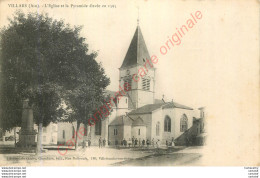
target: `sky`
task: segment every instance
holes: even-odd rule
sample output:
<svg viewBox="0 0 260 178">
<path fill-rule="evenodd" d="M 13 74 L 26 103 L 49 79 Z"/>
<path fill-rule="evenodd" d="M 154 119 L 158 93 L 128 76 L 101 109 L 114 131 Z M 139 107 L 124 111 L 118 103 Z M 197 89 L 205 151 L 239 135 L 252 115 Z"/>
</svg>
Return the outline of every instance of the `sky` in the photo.
<svg viewBox="0 0 260 178">
<path fill-rule="evenodd" d="M 31 11 L 46 12 L 52 17 L 56 19 L 64 19 L 65 22 L 74 25 L 83 25 L 81 36 L 85 37 L 91 51 L 98 51 L 97 61 L 101 62 L 106 72 L 107 76 L 111 78 L 111 83 L 107 89 L 114 91 L 118 90 L 119 68 L 122 63 L 135 31 L 137 25 L 138 13 L 139 15 L 139 22 L 150 56 L 157 55 L 159 60 L 155 67 L 157 68 L 156 75 L 156 93 L 155 97 L 159 99 L 164 95 L 166 100 L 171 100 L 195 107 L 200 107 L 205 105 L 202 98 L 197 98 L 196 95 L 206 89 L 204 84 L 206 79 L 203 75 L 203 68 L 201 66 L 210 62 L 201 52 L 206 49 L 201 48 L 202 44 L 206 42 L 203 35 L 203 29 L 208 28 L 206 21 L 209 20 L 205 11 L 202 12 L 202 18 L 182 39 L 182 43 L 172 49 L 164 56 L 160 55 L 160 47 L 167 41 L 168 37 L 176 33 L 176 28 L 180 28 L 191 17 L 190 13 L 194 13 L 200 9 L 199 4 L 194 7 L 187 7 L 184 2 L 172 3 L 163 3 L 143 1 L 134 1 L 130 3 L 125 3 L 114 1 L 108 1 L 111 3 L 99 3 L 92 1 L 85 1 L 70 3 L 66 3 L 69 8 L 49 8 L 52 6 L 66 4 L 59 1 L 40 2 L 40 8 L 28 8 L 30 4 L 38 4 L 37 1 L 25 1 L 27 8 L 20 8 L 25 12 Z M 115 5 L 117 8 L 71 8 L 71 4 L 75 5 L 86 4 Z M 13 8 L 9 7 L 10 2 L 4 1 L 2 6 L 8 7 L 8 13 L 1 14 L 1 24 L 7 24 L 7 16 L 10 16 L 17 8 Z"/>
<path fill-rule="evenodd" d="M 244 61 L 250 54 L 237 55 L 236 51 L 256 50 L 247 45 L 249 41 L 253 44 L 257 44 L 256 36 L 253 33 L 257 30 L 254 26 L 255 21 L 249 22 L 247 26 L 243 25 L 243 21 L 247 21 L 255 12 L 255 10 L 250 10 L 250 6 L 244 8 L 244 12 L 240 12 L 241 8 L 225 9 L 219 11 L 219 8 L 223 8 L 222 4 L 214 1 L 199 1 L 195 2 L 179 1 L 166 1 L 161 3 L 160 1 L 129 1 L 128 3 L 116 1 L 74 1 L 72 4 L 71 1 L 32 1 L 28 0 L 23 2 L 27 4 L 27 8 L 19 8 L 26 12 L 30 11 L 47 12 L 52 17 L 56 19 L 64 19 L 65 22 L 74 25 L 83 25 L 81 36 L 85 37 L 91 51 L 98 51 L 97 61 L 101 62 L 107 75 L 112 80 L 108 90 L 118 91 L 119 69 L 122 63 L 136 28 L 139 8 L 139 23 L 150 55 L 157 55 L 160 61 L 154 66 L 157 68 L 156 75 L 156 98 L 161 98 L 164 94 L 167 100 L 173 100 L 194 107 L 206 106 L 215 97 L 217 93 L 225 92 L 228 87 L 239 87 L 240 84 L 237 79 L 248 81 L 253 73 L 249 75 L 250 70 L 244 71 L 247 75 L 240 75 L 241 65 L 246 65 L 250 68 L 252 63 L 247 63 Z M 181 44 L 172 48 L 166 55 L 160 55 L 160 47 L 165 44 L 168 38 L 172 35 L 191 18 L 191 13 L 194 15 L 196 11 L 201 11 L 202 17 L 181 39 Z M 8 10 L 1 11 L 0 17 L 1 27 L 7 24 L 7 20 L 17 8 L 12 8 L 7 5 L 12 1 L 2 1 L 1 6 Z M 117 8 L 70 8 L 71 4 L 75 5 L 79 5 L 83 4 L 88 5 L 113 5 Z M 66 3 L 69 8 L 50 8 L 50 5 L 61 5 Z M 40 8 L 28 8 L 28 4 L 40 4 Z M 233 58 L 238 58 L 235 62 Z M 224 84 L 224 88 L 220 87 Z"/>
<path fill-rule="evenodd" d="M 259 2 L 251 0 L 245 1 L 241 0 L 235 1 L 214 0 L 202 1 L 178 0 L 172 1 L 168 0 L 162 1 L 157 0 L 131 1 L 104 1 L 76 0 L 72 1 L 60 0 L 46 1 L 25 0 L 18 3 L 33 4 L 40 4 L 40 8 L 22 8 L 24 12 L 33 11 L 46 12 L 55 19 L 62 19 L 72 25 L 83 25 L 81 36 L 85 37 L 91 51 L 98 51 L 97 60 L 102 63 L 107 75 L 112 80 L 108 90 L 118 91 L 119 70 L 137 26 L 138 8 L 140 25 L 150 56 L 157 55 L 159 60 L 156 66 L 156 76 L 155 97 L 159 99 L 164 95 L 167 100 L 177 102 L 195 108 L 206 106 L 208 115 L 208 128 L 211 135 L 210 142 L 213 146 L 210 153 L 221 154 L 215 151 L 225 148 L 220 157 L 216 157 L 215 162 L 227 165 L 237 163 L 246 159 L 255 158 L 256 145 L 250 143 L 259 143 L 259 12 Z M 187 22 L 196 11 L 202 12 L 202 17 L 181 39 L 181 44 L 168 51 L 166 55 L 160 55 L 160 47 L 165 44 L 169 37 L 178 29 Z M 8 7 L 11 1 L 1 0 L 0 22 L 1 28 L 8 23 L 7 17 L 12 15 L 17 8 Z M 71 4 L 78 5 L 83 4 L 88 5 L 93 4 L 107 5 L 106 8 L 70 8 Z M 69 8 L 50 8 L 48 4 L 63 5 L 67 4 Z M 222 159 L 224 154 L 227 158 L 231 153 L 235 156 L 228 160 Z M 112 4 L 114 9 L 107 6 Z M 48 8 L 43 8 L 45 3 Z"/>
</svg>

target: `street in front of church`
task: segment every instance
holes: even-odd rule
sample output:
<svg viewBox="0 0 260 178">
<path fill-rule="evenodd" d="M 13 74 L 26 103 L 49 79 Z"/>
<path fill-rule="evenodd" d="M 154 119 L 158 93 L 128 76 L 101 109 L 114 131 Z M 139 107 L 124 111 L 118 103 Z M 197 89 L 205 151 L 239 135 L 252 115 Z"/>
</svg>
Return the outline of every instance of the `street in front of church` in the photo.
<svg viewBox="0 0 260 178">
<path fill-rule="evenodd" d="M 56 148 L 48 147 L 46 152 L 38 156 L 33 153 L 21 153 L 23 152 L 17 154 L 17 150 L 10 144 L 6 143 L 5 145 L 1 144 L 0 149 L 0 154 L 8 160 L 10 164 L 15 165 L 25 165 L 29 166 L 48 165 L 61 165 L 66 166 L 71 165 L 71 161 L 76 161 L 77 165 L 88 166 L 98 165 L 101 166 L 174 166 L 197 165 L 201 165 L 202 154 L 203 146 L 193 146 L 189 147 L 179 146 L 172 147 L 148 148 L 136 147 L 138 148 L 129 148 L 119 147 L 121 148 L 109 147 L 99 148 L 95 146 L 85 149 L 81 148 L 77 151 L 73 150 L 69 150 L 66 156 L 57 155 Z"/>
<path fill-rule="evenodd" d="M 201 166 L 202 164 L 201 162 L 202 158 L 202 149 L 201 145 L 196 147 L 188 147 L 182 148 L 178 151 L 164 150 L 157 151 L 153 154 L 136 159 L 130 160 L 125 161 L 114 164 L 116 166 L 187 166 L 185 165 Z"/>
</svg>

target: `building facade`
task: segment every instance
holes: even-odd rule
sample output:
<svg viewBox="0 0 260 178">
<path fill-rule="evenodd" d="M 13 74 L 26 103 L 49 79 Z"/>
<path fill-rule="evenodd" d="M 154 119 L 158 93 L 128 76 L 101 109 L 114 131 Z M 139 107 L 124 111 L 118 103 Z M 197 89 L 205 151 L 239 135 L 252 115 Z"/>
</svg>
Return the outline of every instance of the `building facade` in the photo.
<svg viewBox="0 0 260 178">
<path fill-rule="evenodd" d="M 138 25 L 129 46 L 128 50 L 120 68 L 119 69 L 119 86 L 124 86 L 125 82 L 129 84 L 127 89 L 128 91 L 120 96 L 113 99 L 112 112 L 109 117 L 100 121 L 96 122 L 94 126 L 82 125 L 87 130 L 83 138 L 80 142 L 84 140 L 91 142 L 91 145 L 98 145 L 99 139 L 106 140 L 106 143 L 112 145 L 120 145 L 124 139 L 129 143 L 133 140 L 131 139 L 156 141 L 163 145 L 171 142 L 175 140 L 177 144 L 182 145 L 186 143 L 190 136 L 186 134 L 191 129 L 194 124 L 194 119 L 198 117 L 199 111 L 173 101 L 168 102 L 163 100 L 154 99 L 156 80 L 155 82 L 156 69 L 152 65 L 151 56 L 150 56 L 143 36 L 139 25 Z M 57 123 L 57 144 L 66 144 L 66 141 L 72 138 L 76 127 L 76 123 Z M 114 95 L 115 92 L 107 91 L 107 94 Z"/>
</svg>

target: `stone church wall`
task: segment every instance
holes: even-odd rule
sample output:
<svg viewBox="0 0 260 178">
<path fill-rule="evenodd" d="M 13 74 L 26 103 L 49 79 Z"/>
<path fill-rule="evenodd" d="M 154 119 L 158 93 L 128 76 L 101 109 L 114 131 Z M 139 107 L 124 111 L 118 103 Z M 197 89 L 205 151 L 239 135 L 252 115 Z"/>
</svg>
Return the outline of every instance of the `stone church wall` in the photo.
<svg viewBox="0 0 260 178">
<path fill-rule="evenodd" d="M 117 140 L 119 145 L 120 144 L 121 144 L 122 139 L 123 141 L 124 131 L 124 126 L 122 125 L 120 126 L 110 126 L 108 127 L 109 141 L 110 145 L 115 145 L 116 143 Z M 114 130 L 116 129 L 117 130 L 117 134 L 115 134 Z"/>
<path fill-rule="evenodd" d="M 144 123 L 146 126 L 146 137 L 147 139 L 151 139 L 151 134 L 152 130 L 151 132 L 152 126 L 151 128 L 152 122 L 152 114 L 140 114 L 138 115 L 131 115 L 130 117 L 135 120 L 136 119 L 139 117 L 141 117 L 141 118 L 144 122 Z"/>
<path fill-rule="evenodd" d="M 139 140 L 139 139 L 144 140 L 142 139 L 146 139 L 146 126 L 133 126 L 132 129 L 132 138 L 133 136 Z"/>
<path fill-rule="evenodd" d="M 157 139 L 161 140 L 162 139 L 163 131 L 162 113 L 162 109 L 160 107 L 160 109 L 153 111 L 153 113 L 151 117 L 152 117 L 151 127 L 150 132 L 151 132 L 151 136 L 148 139 L 152 140 L 154 137 L 154 140 L 159 140 Z M 159 135 L 156 135 L 156 125 L 159 121 L 160 125 L 159 123 L 160 126 L 159 131 Z"/>
</svg>

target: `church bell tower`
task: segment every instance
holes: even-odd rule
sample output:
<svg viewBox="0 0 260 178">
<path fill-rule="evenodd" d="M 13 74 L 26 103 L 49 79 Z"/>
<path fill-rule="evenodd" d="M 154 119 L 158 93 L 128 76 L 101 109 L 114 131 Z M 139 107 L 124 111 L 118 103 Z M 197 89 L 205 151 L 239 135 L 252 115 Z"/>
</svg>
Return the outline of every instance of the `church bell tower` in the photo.
<svg viewBox="0 0 260 178">
<path fill-rule="evenodd" d="M 120 81 L 120 86 L 124 86 L 124 82 L 128 82 L 131 87 L 127 93 L 128 99 L 128 109 L 135 109 L 141 107 L 145 105 L 154 103 L 155 69 L 146 46 L 139 24 L 138 24 L 135 32 L 123 62 L 119 69 L 120 75 L 119 83 Z"/>
</svg>

